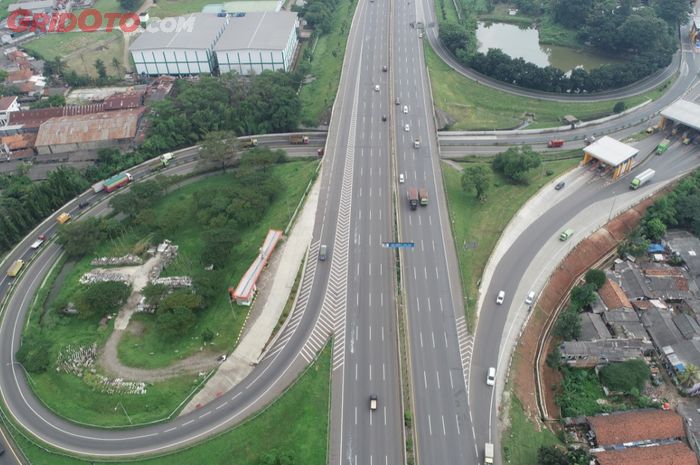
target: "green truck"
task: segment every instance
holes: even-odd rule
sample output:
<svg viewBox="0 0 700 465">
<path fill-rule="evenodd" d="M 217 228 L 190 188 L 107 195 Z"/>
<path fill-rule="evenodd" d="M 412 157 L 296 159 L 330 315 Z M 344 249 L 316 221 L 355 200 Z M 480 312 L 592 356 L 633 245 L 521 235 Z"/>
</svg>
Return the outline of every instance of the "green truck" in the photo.
<svg viewBox="0 0 700 465">
<path fill-rule="evenodd" d="M 668 139 L 663 139 L 659 144 L 656 149 L 656 154 L 659 155 L 663 154 L 668 148 L 670 144 L 670 140 Z"/>
</svg>

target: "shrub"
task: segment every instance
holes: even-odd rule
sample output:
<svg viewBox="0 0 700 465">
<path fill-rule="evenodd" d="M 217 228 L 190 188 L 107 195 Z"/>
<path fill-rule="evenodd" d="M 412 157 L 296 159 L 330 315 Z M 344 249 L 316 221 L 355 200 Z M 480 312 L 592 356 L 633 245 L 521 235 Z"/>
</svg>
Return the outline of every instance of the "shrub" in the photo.
<svg viewBox="0 0 700 465">
<path fill-rule="evenodd" d="M 594 286 L 596 290 L 600 289 L 604 285 L 607 280 L 607 278 L 603 270 L 596 269 L 592 269 L 587 271 L 585 275 L 585 279 L 586 283 Z"/>
<path fill-rule="evenodd" d="M 21 363 L 25 370 L 31 373 L 41 373 L 46 371 L 50 364 L 50 353 L 52 346 L 50 341 L 38 334 L 30 334 L 22 338 L 22 345 L 16 354 L 17 360 Z"/>
<path fill-rule="evenodd" d="M 620 113 L 626 110 L 626 106 L 625 102 L 621 101 L 619 101 L 614 105 L 613 110 L 614 113 Z"/>
<path fill-rule="evenodd" d="M 650 369 L 642 359 L 634 359 L 628 361 L 617 363 L 612 363 L 603 367 L 600 371 L 600 376 L 601 382 L 611 390 L 623 392 L 628 394 L 634 392 L 638 393 L 643 391 L 646 383 L 650 376 Z"/>
</svg>

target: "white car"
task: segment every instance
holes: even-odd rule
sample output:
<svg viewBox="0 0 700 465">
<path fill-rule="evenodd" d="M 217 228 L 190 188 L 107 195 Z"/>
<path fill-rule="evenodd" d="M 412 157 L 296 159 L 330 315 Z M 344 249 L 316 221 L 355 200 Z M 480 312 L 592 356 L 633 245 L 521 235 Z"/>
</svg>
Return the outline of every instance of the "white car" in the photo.
<svg viewBox="0 0 700 465">
<path fill-rule="evenodd" d="M 375 85 L 374 89 L 377 93 L 378 92 L 380 91 L 380 87 L 379 85 Z"/>
<path fill-rule="evenodd" d="M 404 114 L 408 114 L 408 106 L 405 105 L 403 108 L 403 112 Z"/>
<path fill-rule="evenodd" d="M 405 123 L 404 129 L 407 133 L 408 132 L 410 131 L 410 127 L 408 123 L 406 125 Z"/>
<path fill-rule="evenodd" d="M 498 294 L 496 299 L 496 303 L 500 305 L 501 304 L 503 303 L 505 295 L 505 293 L 502 289 Z"/>
<path fill-rule="evenodd" d="M 531 290 L 525 300 L 525 302 L 527 305 L 531 305 L 533 303 L 535 295 L 535 292 Z"/>
<path fill-rule="evenodd" d="M 405 177 L 403 173 L 400 173 L 399 176 L 399 183 L 404 183 L 405 181 Z"/>
<path fill-rule="evenodd" d="M 495 384 L 495 378 L 496 372 L 494 367 L 489 367 L 486 381 L 487 385 L 492 386 L 496 385 Z"/>
</svg>

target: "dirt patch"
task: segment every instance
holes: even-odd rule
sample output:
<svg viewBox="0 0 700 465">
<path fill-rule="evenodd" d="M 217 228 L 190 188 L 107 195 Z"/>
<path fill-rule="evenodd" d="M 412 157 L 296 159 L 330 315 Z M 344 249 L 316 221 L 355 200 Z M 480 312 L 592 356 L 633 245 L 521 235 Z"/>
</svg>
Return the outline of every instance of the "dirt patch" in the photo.
<svg viewBox="0 0 700 465">
<path fill-rule="evenodd" d="M 524 329 L 516 350 L 516 354 L 522 362 L 514 365 L 513 378 L 514 390 L 529 417 L 534 418 L 539 416 L 537 405 L 537 388 L 534 368 L 539 340 L 553 314 L 568 297 L 568 293 L 582 274 L 612 251 L 640 221 L 645 211 L 655 200 L 657 194 L 617 217 L 577 245 L 564 259 L 551 276 L 549 281 L 542 293 L 537 306 Z M 561 382 L 561 376 L 558 371 L 550 369 L 546 364 L 546 357 L 542 356 L 540 370 L 542 376 L 543 399 L 550 418 L 557 418 L 560 414 L 559 409 L 555 402 L 556 393 L 551 388 Z M 550 339 L 547 343 L 547 354 L 551 345 L 559 343 Z"/>
<path fill-rule="evenodd" d="M 127 328 L 127 330 L 131 335 L 136 336 L 138 337 L 143 335 L 145 331 L 145 324 L 141 321 L 135 320 L 131 320 Z"/>
</svg>

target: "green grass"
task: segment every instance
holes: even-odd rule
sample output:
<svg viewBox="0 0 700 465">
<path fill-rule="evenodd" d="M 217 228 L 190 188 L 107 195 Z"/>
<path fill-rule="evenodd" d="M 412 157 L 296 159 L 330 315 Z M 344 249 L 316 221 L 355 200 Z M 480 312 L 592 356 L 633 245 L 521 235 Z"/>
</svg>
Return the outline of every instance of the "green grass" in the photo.
<svg viewBox="0 0 700 465">
<path fill-rule="evenodd" d="M 443 163 L 443 173 L 450 214 L 453 224 L 453 232 L 462 276 L 462 288 L 467 296 L 466 311 L 468 326 L 473 329 L 475 307 L 477 292 L 477 282 L 481 279 L 484 267 L 503 230 L 513 216 L 525 202 L 545 184 L 558 175 L 577 165 L 580 159 L 576 158 L 542 163 L 543 167 L 533 172 L 530 185 L 513 185 L 491 172 L 492 184 L 485 202 L 478 202 L 473 192 L 464 192 L 461 187 L 461 174 L 451 166 Z M 464 243 L 468 244 L 473 241 L 478 242 L 476 247 L 465 250 Z M 548 177 L 542 173 L 546 170 L 552 170 L 555 175 Z M 490 168 L 489 162 L 482 162 Z"/>
<path fill-rule="evenodd" d="M 5 19 L 9 14 L 8 8 L 10 4 L 14 3 L 18 3 L 14 0 L 0 0 L 0 20 Z"/>
<path fill-rule="evenodd" d="M 329 122 L 330 113 L 338 88 L 348 35 L 357 2 L 348 0 L 340 0 L 334 12 L 332 28 L 330 33 L 322 36 L 314 43 L 306 44 L 311 48 L 313 56 L 309 73 L 314 76 L 315 80 L 303 86 L 300 93 L 300 99 L 302 103 L 301 123 L 307 126 L 315 126 Z"/>
<path fill-rule="evenodd" d="M 158 458 L 139 460 L 127 464 L 160 465 L 232 465 L 258 465 L 264 454 L 274 451 L 283 451 L 292 454 L 298 464 L 311 465 L 323 465 L 326 461 L 330 374 L 330 344 L 321 353 L 316 361 L 296 382 L 290 389 L 259 415 L 216 437 L 186 450 Z M 20 435 L 15 435 L 16 440 L 31 463 L 35 465 L 87 465 L 101 462 L 82 460 L 57 454 L 42 448 Z"/>
<path fill-rule="evenodd" d="M 611 115 L 616 100 L 600 102 L 556 102 L 515 96 L 492 89 L 464 77 L 452 70 L 426 44 L 425 49 L 426 62 L 429 68 L 435 107 L 447 112 L 455 121 L 448 129 L 455 130 L 480 130 L 509 129 L 519 126 L 524 118 L 525 113 L 534 113 L 536 121 L 527 128 L 543 128 L 563 125 L 562 119 L 564 115 L 573 114 L 583 121 L 591 120 Z M 661 96 L 672 80 L 668 80 L 653 90 L 641 95 L 623 100 L 629 109 L 649 99 L 655 99 Z"/>
<path fill-rule="evenodd" d="M 179 340 L 165 342 L 158 336 L 153 315 L 140 314 L 133 317 L 143 325 L 142 337 L 138 337 L 127 333 L 118 348 L 120 359 L 127 365 L 148 368 L 167 366 L 200 350 L 202 345 L 200 336 L 205 328 L 212 329 L 217 335 L 208 349 L 213 353 L 232 352 L 249 307 L 230 306 L 226 290 L 229 285 L 235 285 L 255 257 L 268 228 L 284 229 L 291 213 L 314 174 L 317 162 L 287 162 L 271 168 L 282 182 L 279 194 L 255 227 L 240 232 L 240 242 L 234 247 L 229 266 L 222 272 L 226 282 L 218 282 L 219 296 L 210 307 L 199 312 L 196 325 Z M 171 414 L 188 395 L 197 388 L 201 380 L 194 374 L 149 385 L 146 395 L 127 395 L 115 396 L 96 392 L 76 377 L 51 370 L 32 377 L 32 385 L 38 397 L 57 413 L 74 421 L 104 426 L 118 426 L 159 420 Z M 39 331 L 53 342 L 52 361 L 64 345 L 89 346 L 94 343 L 101 348 L 113 330 L 111 322 L 101 326 L 98 318 L 81 318 L 64 316 L 58 312 L 72 298 L 81 286 L 78 282 L 79 277 L 93 267 L 88 263 L 92 257 L 86 257 L 64 272 L 65 276 L 56 281 L 63 264 L 56 267 L 40 292 L 30 315 L 28 326 L 30 331 Z M 180 246 L 179 258 L 168 267 L 166 275 L 188 275 L 193 266 L 201 266 L 197 261 L 202 245 L 197 224 L 191 219 L 192 211 L 188 206 L 194 192 L 208 186 L 222 186 L 231 182 L 231 174 L 208 177 L 179 189 L 167 196 L 153 208 L 161 214 L 165 214 L 172 209 L 186 207 L 182 213 L 183 225 L 170 239 Z M 119 240 L 102 244 L 94 256 L 122 255 L 132 250 L 135 243 L 146 238 L 136 236 L 133 232 L 122 236 Z M 40 325 L 42 308 L 48 309 Z M 58 288 L 50 294 L 50 286 Z"/>
<path fill-rule="evenodd" d="M 503 436 L 503 455 L 504 463 L 515 465 L 529 465 L 537 463 L 537 454 L 538 450 L 541 446 L 562 445 L 561 441 L 549 429 L 543 429 L 539 432 L 536 426 L 527 416 L 519 400 L 513 395 L 511 395 L 509 414 L 510 420 L 510 425 Z"/>
<path fill-rule="evenodd" d="M 161 18 L 177 16 L 192 13 L 201 12 L 203 7 L 209 4 L 216 3 L 224 3 L 210 0 L 158 0 L 156 4 L 149 9 L 149 16 Z"/>
<path fill-rule="evenodd" d="M 141 315 L 137 318 L 144 324 L 144 334 L 140 337 L 125 334 L 119 347 L 119 358 L 126 365 L 147 368 L 164 367 L 179 359 L 184 358 L 200 350 L 201 346 L 200 334 L 207 328 L 219 334 L 207 349 L 216 352 L 230 352 L 243 324 L 249 307 L 230 305 L 225 288 L 236 285 L 259 252 L 259 248 L 269 229 L 284 229 L 293 211 L 315 171 L 317 162 L 292 162 L 274 166 L 274 172 L 284 185 L 282 191 L 256 226 L 244 232 L 240 237 L 241 242 L 234 247 L 230 266 L 226 270 L 228 280 L 219 297 L 211 307 L 200 312 L 196 327 L 182 339 L 173 343 L 166 343 L 158 336 L 153 315 Z M 192 257 L 198 257 L 203 245 L 198 227 L 194 221 L 185 222 L 179 232 L 169 239 L 180 246 L 178 259 L 169 266 L 165 275 L 187 275 L 192 266 L 199 266 Z M 174 208 L 180 209 L 185 217 L 193 214 L 189 208 L 193 193 L 207 186 L 225 185 L 231 181 L 229 176 L 216 176 L 187 186 L 162 200 L 154 209 L 162 214 Z"/>
<path fill-rule="evenodd" d="M 573 417 L 581 415 L 593 415 L 599 413 L 612 411 L 611 407 L 607 405 L 601 405 L 596 401 L 606 398 L 603 388 L 596 374 L 593 370 L 567 368 L 565 366 L 562 370 L 564 378 L 561 384 L 561 391 L 557 397 L 557 403 L 561 409 L 562 417 Z"/>
</svg>

